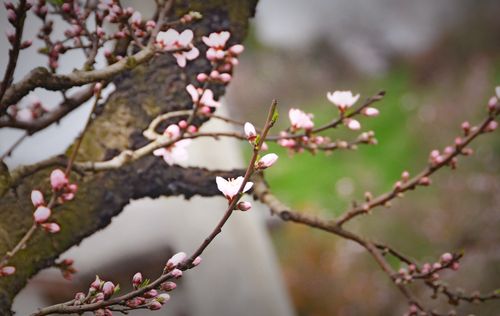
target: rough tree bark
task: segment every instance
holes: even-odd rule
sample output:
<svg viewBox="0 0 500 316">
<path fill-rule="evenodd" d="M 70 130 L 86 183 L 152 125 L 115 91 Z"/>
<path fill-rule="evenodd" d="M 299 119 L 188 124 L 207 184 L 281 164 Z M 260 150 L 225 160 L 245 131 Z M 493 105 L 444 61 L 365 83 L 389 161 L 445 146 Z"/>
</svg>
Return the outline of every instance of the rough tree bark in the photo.
<svg viewBox="0 0 500 316">
<path fill-rule="evenodd" d="M 211 196 L 218 194 L 214 181 L 215 175 L 235 176 L 243 171 L 237 170 L 225 172 L 195 168 L 169 167 L 159 158 L 150 156 L 138 160 L 119 169 L 81 175 L 72 175 L 72 181 L 78 181 L 79 189 L 76 199 L 55 210 L 53 218 L 63 227 L 60 233 L 51 235 L 39 231 L 29 242 L 28 247 L 20 252 L 10 261 L 17 269 L 15 274 L 7 278 L 0 278 L 0 315 L 9 315 L 14 297 L 38 271 L 51 266 L 61 253 L 80 242 L 84 238 L 105 227 L 131 200 L 148 197 L 183 195 L 186 199 L 194 195 Z M 184 89 L 195 75 L 209 66 L 202 58 L 190 63 L 184 71 L 180 70 L 171 56 L 163 55 L 154 59 L 148 64 L 139 66 L 115 79 L 116 90 L 103 106 L 99 108 L 97 117 L 86 134 L 79 152 L 78 160 L 105 160 L 125 149 L 134 149 L 145 143 L 142 132 L 156 115 L 169 111 L 191 108 L 191 101 Z M 32 189 L 37 188 L 48 194 L 48 174 L 54 167 L 47 167 L 25 178 L 12 189 L 10 179 L 10 171 L 0 162 L 0 255 L 13 247 L 31 225 L 33 208 L 29 198 Z M 179 16 L 191 10 L 202 12 L 203 19 L 189 26 L 194 30 L 196 40 L 211 32 L 230 29 L 232 34 L 230 42 L 241 42 L 246 34 L 249 20 L 254 14 L 257 0 L 199 0 L 195 1 L 177 1 L 174 12 Z M 213 89 L 217 96 L 223 95 L 224 89 L 221 85 Z M 195 45 L 205 51 L 199 40 Z"/>
</svg>

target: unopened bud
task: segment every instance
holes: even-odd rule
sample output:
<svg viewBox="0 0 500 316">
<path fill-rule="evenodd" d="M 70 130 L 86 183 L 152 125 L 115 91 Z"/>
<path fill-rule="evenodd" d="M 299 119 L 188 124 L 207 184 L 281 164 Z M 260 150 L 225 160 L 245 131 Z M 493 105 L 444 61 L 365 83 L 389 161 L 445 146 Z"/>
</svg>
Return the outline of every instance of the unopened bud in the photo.
<svg viewBox="0 0 500 316">
<path fill-rule="evenodd" d="M 165 282 L 161 284 L 161 289 L 165 291 L 170 291 L 174 290 L 177 286 L 176 283 L 169 281 Z"/>
<path fill-rule="evenodd" d="M 142 273 L 138 272 L 133 276 L 132 281 L 132 285 L 133 283 L 134 287 L 138 287 L 143 281 Z"/>
<path fill-rule="evenodd" d="M 250 210 L 252 206 L 250 202 L 246 201 L 242 201 L 237 204 L 237 208 L 242 211 L 246 211 Z"/>
</svg>

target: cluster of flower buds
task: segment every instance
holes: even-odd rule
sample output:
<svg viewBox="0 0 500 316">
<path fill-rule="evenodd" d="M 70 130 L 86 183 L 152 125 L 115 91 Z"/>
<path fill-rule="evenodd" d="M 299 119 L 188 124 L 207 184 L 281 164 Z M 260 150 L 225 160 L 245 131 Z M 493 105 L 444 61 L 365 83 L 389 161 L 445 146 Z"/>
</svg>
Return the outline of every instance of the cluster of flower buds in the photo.
<svg viewBox="0 0 500 316">
<path fill-rule="evenodd" d="M 15 28 L 18 24 L 21 15 L 22 15 L 32 7 L 32 2 L 28 1 L 25 2 L 24 7 L 20 2 L 16 7 L 11 1 L 5 1 L 4 4 L 7 11 L 7 17 L 10 24 Z M 11 45 L 15 43 L 18 35 L 12 31 L 7 31 L 7 38 Z M 32 40 L 26 40 L 20 43 L 20 49 L 26 49 L 32 45 Z"/>
<path fill-rule="evenodd" d="M 7 114 L 12 118 L 13 118 L 17 121 L 26 122 L 28 123 L 34 121 L 48 112 L 48 109 L 44 107 L 40 99 L 34 94 L 30 94 L 30 95 L 22 99 L 17 105 L 13 105 L 9 106 Z"/>
<path fill-rule="evenodd" d="M 185 161 L 188 159 L 188 155 L 187 148 L 191 143 L 191 139 L 181 139 L 168 146 L 159 148 L 153 151 L 154 156 L 161 156 L 168 165 L 172 165 L 176 163 L 180 163 Z M 170 140 L 175 140 L 180 137 L 181 129 L 180 125 L 184 126 L 187 130 L 195 133 L 197 128 L 193 126 L 195 129 L 190 128 L 186 126 L 188 124 L 184 121 L 180 121 L 178 125 L 176 124 L 169 125 L 165 130 L 164 133 L 168 138 Z"/>
<path fill-rule="evenodd" d="M 459 269 L 459 262 L 460 256 L 449 253 L 444 253 L 437 262 L 431 263 L 425 263 L 422 265 L 420 267 L 414 264 L 410 264 L 407 268 L 403 268 L 399 269 L 398 273 L 395 279 L 396 284 L 403 283 L 409 283 L 416 279 L 423 279 L 433 281 L 437 281 L 440 277 L 438 272 L 445 269 L 450 269 L 456 271 Z"/>
<path fill-rule="evenodd" d="M 203 37 L 202 40 L 208 48 L 206 53 L 206 57 L 212 64 L 213 68 L 210 73 L 199 73 L 197 76 L 197 80 L 202 83 L 209 81 L 210 82 L 216 82 L 224 84 L 228 84 L 232 78 L 233 67 L 239 63 L 238 57 L 244 51 L 244 45 L 238 44 L 226 48 L 226 44 L 232 34 L 228 31 L 222 31 L 220 32 L 215 32 Z"/>
<path fill-rule="evenodd" d="M 35 208 L 35 210 L 33 214 L 34 222 L 39 225 L 46 231 L 50 233 L 56 233 L 60 231 L 60 227 L 57 223 L 51 222 L 46 222 L 50 217 L 52 212 L 50 208 L 46 204 L 42 192 L 38 190 L 33 190 L 31 193 L 31 200 Z"/>
<path fill-rule="evenodd" d="M 55 267 L 59 268 L 63 276 L 66 280 L 72 280 L 73 276 L 77 271 L 74 267 L 73 265 L 75 260 L 67 258 L 59 262 L 56 262 Z"/>
<path fill-rule="evenodd" d="M 127 301 L 126 304 L 129 308 L 148 308 L 151 310 L 158 310 L 170 299 L 170 295 L 166 293 L 160 293 L 157 289 L 152 289 L 139 296 L 135 297 Z M 132 280 L 132 284 L 135 289 L 141 289 L 149 284 L 149 280 L 143 280 L 142 274 L 139 272 L 133 276 Z M 175 289 L 176 285 L 174 282 L 167 282 L 171 284 L 168 291 Z M 166 291 L 167 286 L 164 282 L 160 288 L 160 290 Z"/>
<path fill-rule="evenodd" d="M 70 183 L 68 177 L 61 169 L 56 169 L 52 171 L 50 177 L 50 181 L 53 192 L 57 195 L 61 204 L 65 202 L 73 199 L 75 195 L 78 188 L 77 184 L 73 183 Z"/>
</svg>

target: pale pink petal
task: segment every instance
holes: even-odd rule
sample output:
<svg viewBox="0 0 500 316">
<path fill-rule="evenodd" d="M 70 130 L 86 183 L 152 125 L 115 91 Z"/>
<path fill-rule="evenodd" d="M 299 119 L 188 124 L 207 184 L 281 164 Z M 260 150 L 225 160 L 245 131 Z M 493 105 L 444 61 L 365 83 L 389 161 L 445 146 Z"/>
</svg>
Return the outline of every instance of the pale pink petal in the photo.
<svg viewBox="0 0 500 316">
<path fill-rule="evenodd" d="M 184 54 L 182 53 L 175 53 L 172 55 L 176 58 L 177 64 L 180 66 L 178 67 L 184 68 L 186 65 L 186 58 Z"/>
<path fill-rule="evenodd" d="M 189 84 L 186 88 L 187 92 L 189 93 L 192 99 L 193 103 L 194 103 L 198 102 L 199 98 L 199 95 L 197 89 L 191 84 Z"/>
<path fill-rule="evenodd" d="M 153 151 L 153 155 L 158 156 L 162 156 L 168 151 L 164 148 L 159 148 Z"/>
<path fill-rule="evenodd" d="M 31 200 L 34 206 L 37 207 L 41 205 L 45 204 L 43 194 L 38 190 L 33 190 L 31 193 Z"/>
<path fill-rule="evenodd" d="M 199 50 L 195 47 L 192 48 L 192 49 L 186 52 L 184 52 L 184 56 L 189 60 L 193 60 L 197 58 L 199 55 Z"/>
<path fill-rule="evenodd" d="M 218 176 L 217 175 L 216 180 L 217 186 L 220 192 L 221 191 L 226 197 L 227 195 L 227 189 L 229 185 L 229 182 L 223 178 Z"/>
<path fill-rule="evenodd" d="M 184 30 L 180 35 L 178 41 L 181 46 L 188 46 L 191 42 L 193 38 L 193 33 L 192 31 L 188 29 L 189 30 Z"/>
<path fill-rule="evenodd" d="M 253 182 L 247 182 L 244 187 L 243 191 L 242 191 L 243 193 L 248 191 L 252 188 L 253 184 Z"/>
<path fill-rule="evenodd" d="M 44 206 L 39 206 L 35 211 L 33 215 L 36 223 L 42 223 L 46 221 L 50 216 L 51 214 L 51 210 L 48 208 Z"/>
<path fill-rule="evenodd" d="M 58 169 L 56 169 L 51 172 L 50 179 L 51 185 L 54 190 L 58 190 L 68 184 L 68 180 L 65 174 L 62 170 Z"/>
<path fill-rule="evenodd" d="M 361 125 L 357 120 L 353 119 L 349 119 L 349 121 L 347 123 L 347 127 L 352 130 L 359 130 L 361 127 Z"/>
</svg>

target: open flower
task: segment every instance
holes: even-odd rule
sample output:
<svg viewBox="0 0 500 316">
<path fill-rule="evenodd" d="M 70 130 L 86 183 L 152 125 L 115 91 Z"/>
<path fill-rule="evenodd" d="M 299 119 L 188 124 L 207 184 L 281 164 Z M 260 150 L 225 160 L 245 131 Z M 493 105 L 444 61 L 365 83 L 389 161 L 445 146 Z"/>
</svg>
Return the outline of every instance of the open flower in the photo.
<svg viewBox="0 0 500 316">
<path fill-rule="evenodd" d="M 327 92 L 327 99 L 331 102 L 336 105 L 341 112 L 343 112 L 354 104 L 356 103 L 360 96 L 359 94 L 358 94 L 354 96 L 351 91 L 337 91 L 333 92 Z"/>
<path fill-rule="evenodd" d="M 289 118 L 293 129 L 298 129 L 303 128 L 307 130 L 313 128 L 314 124 L 311 119 L 312 118 L 312 114 L 307 114 L 299 109 L 295 109 L 293 108 L 289 110 Z"/>
<path fill-rule="evenodd" d="M 219 49 L 224 48 L 225 45 L 227 41 L 230 37 L 231 36 L 230 32 L 226 31 L 221 31 L 223 32 L 215 32 L 208 35 L 210 36 L 203 36 L 202 39 L 205 44 L 210 47 Z"/>
<path fill-rule="evenodd" d="M 153 151 L 154 156 L 162 156 L 164 160 L 168 165 L 172 165 L 178 163 L 186 161 L 188 159 L 188 155 L 187 148 L 191 143 L 191 139 L 183 139 L 167 147 L 160 148 Z"/>
<path fill-rule="evenodd" d="M 228 200 L 232 200 L 237 194 L 243 182 L 244 178 L 240 175 L 237 179 L 230 178 L 227 180 L 221 177 L 216 177 L 216 181 L 218 189 L 221 191 Z M 242 193 L 246 192 L 252 188 L 253 184 L 252 182 L 247 182 L 244 187 L 242 191 Z"/>
<path fill-rule="evenodd" d="M 191 30 L 185 30 L 181 33 L 180 33 L 173 29 L 170 29 L 165 32 L 159 32 L 156 38 L 156 42 L 159 46 L 165 50 L 178 50 L 172 54 L 176 59 L 179 66 L 184 68 L 186 65 L 186 61 L 196 59 L 199 55 L 199 50 L 192 45 L 193 33 Z"/>
<path fill-rule="evenodd" d="M 187 91 L 190 95 L 194 104 L 199 106 L 218 107 L 220 106 L 220 102 L 214 100 L 214 96 L 212 90 L 208 89 L 195 88 L 192 84 L 189 84 L 186 88 Z"/>
</svg>

